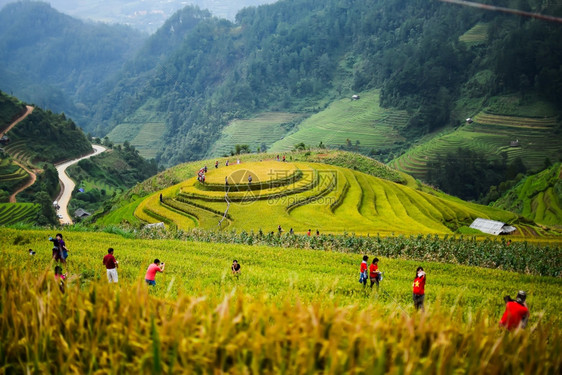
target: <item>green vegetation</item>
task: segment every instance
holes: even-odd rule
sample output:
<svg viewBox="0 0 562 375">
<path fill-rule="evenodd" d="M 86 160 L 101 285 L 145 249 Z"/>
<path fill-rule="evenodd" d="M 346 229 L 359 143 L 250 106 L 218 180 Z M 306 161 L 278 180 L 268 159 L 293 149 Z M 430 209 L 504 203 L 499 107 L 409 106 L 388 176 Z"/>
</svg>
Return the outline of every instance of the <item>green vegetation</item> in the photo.
<svg viewBox="0 0 562 375">
<path fill-rule="evenodd" d="M 492 365 L 497 372 L 523 372 L 529 368 L 542 373 L 555 373 L 561 365 L 560 353 L 561 301 L 556 296 L 561 286 L 559 278 L 530 276 L 496 270 L 423 262 L 428 278 L 426 289 L 426 314 L 415 313 L 411 301 L 412 272 L 421 263 L 380 257 L 380 268 L 386 272 L 379 291 L 364 290 L 357 281 L 360 255 L 274 247 L 251 247 L 235 244 L 224 245 L 168 240 L 131 240 L 103 233 L 63 232 L 71 253 L 67 273 L 66 294 L 61 294 L 50 270 L 49 232 L 0 229 L 5 245 L 2 250 L 12 261 L 0 271 L 0 281 L 4 288 L 0 303 L 6 313 L 0 319 L 2 366 L 10 371 L 18 371 L 24 367 L 44 372 L 71 369 L 79 371 L 168 372 L 313 372 L 338 373 L 362 370 L 370 373 L 415 371 L 433 373 L 446 369 L 471 374 L 489 371 Z M 528 329 L 506 334 L 496 324 L 504 309 L 503 296 L 515 293 L 519 288 L 527 291 L 531 315 Z M 109 294 L 101 259 L 109 246 L 115 247 L 119 265 L 119 282 Z M 148 289 L 142 280 L 145 270 L 156 256 L 166 262 L 165 273 L 157 275 L 157 287 Z M 240 277 L 230 276 L 231 259 L 238 259 L 243 266 Z M 29 258 L 26 248 L 34 248 L 38 255 Z M 47 329 L 34 323 L 40 318 Z M 377 249 L 370 249 L 368 255 L 377 255 Z M 78 347 L 88 347 L 92 350 L 72 350 Z M 54 346 L 60 347 L 56 354 L 50 349 Z"/>
<path fill-rule="evenodd" d="M 552 160 L 558 160 L 562 158 L 562 150 L 559 144 L 559 138 L 560 125 L 551 108 L 543 103 L 538 102 L 535 111 L 544 111 L 542 116 L 532 117 L 522 117 L 518 115 L 522 112 L 531 113 L 530 109 L 522 109 L 517 107 L 524 101 L 511 96 L 496 98 L 489 107 L 472 118 L 473 122 L 464 125 L 452 131 L 444 131 L 430 140 L 412 148 L 401 156 L 393 160 L 390 165 L 415 177 L 424 180 L 428 180 L 429 169 L 427 164 L 435 161 L 440 156 L 457 153 L 460 148 L 469 150 L 480 155 L 489 161 L 495 160 L 499 162 L 508 164 L 520 159 L 524 167 L 529 170 L 541 170 L 544 166 L 545 158 Z M 498 173 L 490 167 L 482 167 L 479 174 L 492 173 Z M 470 197 L 475 200 L 482 190 L 472 190 Z M 453 161 L 466 165 L 465 160 L 457 155 Z M 484 188 L 485 192 L 490 186 L 498 184 L 501 180 L 489 183 Z M 439 169 L 434 169 L 437 175 L 443 172 Z M 445 190 L 455 195 L 456 191 Z M 498 113 L 493 111 L 507 111 Z M 441 176 L 447 178 L 451 176 Z"/>
<path fill-rule="evenodd" d="M 166 127 L 164 119 L 165 114 L 157 111 L 154 107 L 154 101 L 150 101 L 139 109 L 132 115 L 126 118 L 111 131 L 107 136 L 112 141 L 119 144 L 128 143 L 137 149 L 140 155 L 148 159 L 154 158 L 163 147 L 166 133 Z"/>
<path fill-rule="evenodd" d="M 404 140 L 400 133 L 409 120 L 406 112 L 392 109 L 384 109 L 379 106 L 379 91 L 369 91 L 360 93 L 360 100 L 354 100 L 350 97 L 333 102 L 324 110 L 311 116 L 299 124 L 295 131 L 274 144 L 269 150 L 273 152 L 291 150 L 295 144 L 303 142 L 308 145 L 317 146 L 322 142 L 327 148 L 340 148 L 367 153 L 372 149 L 376 154 L 382 151 L 385 153 L 400 148 Z"/>
<path fill-rule="evenodd" d="M 27 102 L 57 112 L 64 112 L 81 124 L 91 121 L 93 117 L 91 102 L 101 100 L 111 78 L 122 68 L 125 61 L 129 59 L 146 37 L 133 29 L 120 25 L 87 22 L 79 20 L 58 12 L 45 2 L 31 1 L 7 4 L 0 9 L 0 49 L 3 53 L 0 58 L 0 73 L 1 88 Z"/>
<path fill-rule="evenodd" d="M 487 41 L 488 37 L 488 25 L 485 23 L 479 23 L 459 37 L 459 40 L 469 46 L 475 46 L 483 44 Z"/>
<path fill-rule="evenodd" d="M 26 108 L 24 103 L 21 102 L 14 97 L 7 95 L 0 90 L 0 132 L 2 132 L 18 117 L 25 112 Z"/>
<path fill-rule="evenodd" d="M 35 110 L 9 132 L 10 142 L 3 149 L 14 158 L 32 165 L 39 165 L 44 162 L 54 163 L 84 155 L 92 151 L 91 145 L 82 131 L 71 119 L 67 119 L 64 114 L 56 114 L 50 111 L 45 111 L 39 108 L 35 108 Z"/>
<path fill-rule="evenodd" d="M 493 203 L 494 207 L 505 209 L 518 213 L 530 220 L 547 225 L 560 226 L 562 222 L 562 166 L 560 162 L 549 168 L 535 175 L 529 176 L 523 179 Z"/>
<path fill-rule="evenodd" d="M 249 119 L 237 119 L 232 121 L 223 129 L 219 139 L 214 144 L 208 154 L 208 156 L 218 156 L 229 155 L 236 145 L 248 144 L 251 151 L 255 151 L 259 148 L 263 152 L 269 149 L 272 144 L 281 139 L 291 130 L 296 122 L 298 122 L 301 116 L 297 114 L 281 112 L 266 112 Z"/>
<path fill-rule="evenodd" d="M 13 162 L 11 158 L 7 157 L 4 153 L 4 157 L 0 157 L 0 202 L 7 202 L 10 195 L 21 185 L 26 181 L 29 176 L 27 172 L 22 168 Z"/>
<path fill-rule="evenodd" d="M 3 226 L 10 225 L 18 223 L 34 223 L 37 215 L 39 211 L 39 205 L 31 203 L 0 203 L 0 225 Z"/>
<path fill-rule="evenodd" d="M 139 152 L 125 140 L 124 146 L 105 143 L 109 147 L 106 152 L 91 158 L 82 160 L 68 169 L 68 173 L 77 183 L 69 205 L 69 211 L 73 212 L 80 207 L 92 213 L 101 208 L 109 200 L 117 197 L 126 190 L 156 174 L 157 166 L 154 160 L 148 161 L 140 156 Z"/>
</svg>

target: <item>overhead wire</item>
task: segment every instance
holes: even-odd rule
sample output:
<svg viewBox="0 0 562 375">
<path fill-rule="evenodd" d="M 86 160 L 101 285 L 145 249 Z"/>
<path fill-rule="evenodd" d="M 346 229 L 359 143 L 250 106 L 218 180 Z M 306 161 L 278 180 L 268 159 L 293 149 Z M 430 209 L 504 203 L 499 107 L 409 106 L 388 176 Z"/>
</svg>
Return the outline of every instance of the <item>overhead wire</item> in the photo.
<svg viewBox="0 0 562 375">
<path fill-rule="evenodd" d="M 471 7 L 493 11 L 500 12 L 517 15 L 525 17 L 529 17 L 553 22 L 562 23 L 562 18 L 554 16 L 546 15 L 525 11 L 509 8 L 479 3 L 470 1 L 462 0 L 440 0 L 438 1 L 454 4 Z"/>
</svg>

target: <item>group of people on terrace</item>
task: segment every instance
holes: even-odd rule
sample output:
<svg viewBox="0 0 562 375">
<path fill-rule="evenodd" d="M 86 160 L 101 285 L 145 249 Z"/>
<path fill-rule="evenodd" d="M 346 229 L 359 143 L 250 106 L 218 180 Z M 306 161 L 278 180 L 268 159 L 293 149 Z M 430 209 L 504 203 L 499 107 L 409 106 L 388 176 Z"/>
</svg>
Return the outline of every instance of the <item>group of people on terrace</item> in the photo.
<svg viewBox="0 0 562 375">
<path fill-rule="evenodd" d="M 519 291 L 515 300 L 508 296 L 504 297 L 506 308 L 499 322 L 500 326 L 504 327 L 509 330 L 526 327 L 529 316 L 529 311 L 526 301 L 526 295 L 525 291 Z M 49 237 L 49 241 L 53 242 L 52 253 L 52 259 L 58 263 L 55 267 L 55 277 L 60 289 L 64 293 L 65 282 L 67 277 L 63 272 L 61 265 L 66 266 L 69 251 L 64 240 L 62 234 L 58 233 L 55 237 Z M 360 267 L 359 281 L 365 288 L 369 280 L 371 289 L 376 283 L 377 291 L 383 278 L 383 272 L 379 271 L 379 258 L 375 257 L 368 266 L 369 255 L 364 255 Z M 415 309 L 424 311 L 426 274 L 422 266 L 418 266 L 412 286 L 412 296 Z M 119 263 L 115 257 L 113 248 L 109 248 L 102 262 L 106 269 L 108 283 L 118 283 L 118 271 Z M 146 283 L 151 286 L 156 285 L 156 274 L 164 272 L 165 268 L 165 263 L 156 258 L 148 267 L 144 278 Z M 237 260 L 233 260 L 230 271 L 235 275 L 240 275 L 241 267 Z M 29 255 L 36 255 L 33 250 L 29 248 Z M 280 224 L 278 230 L 280 234 L 282 229 Z M 310 230 L 306 233 L 310 236 Z"/>
<path fill-rule="evenodd" d="M 523 291 L 519 291 L 515 300 L 508 296 L 503 297 L 506 304 L 505 310 L 499 322 L 500 326 L 505 328 L 510 331 L 520 327 L 525 328 L 529 318 L 529 310 L 526 301 L 526 293 Z M 379 259 L 375 257 L 370 265 L 368 265 L 368 256 L 364 254 L 360 267 L 360 274 L 359 281 L 365 288 L 369 280 L 371 289 L 376 284 L 378 289 L 384 273 L 379 271 L 378 266 Z M 426 278 L 426 274 L 422 266 L 418 266 L 412 286 L 412 294 L 414 306 L 416 310 L 424 311 L 425 292 Z"/>
</svg>

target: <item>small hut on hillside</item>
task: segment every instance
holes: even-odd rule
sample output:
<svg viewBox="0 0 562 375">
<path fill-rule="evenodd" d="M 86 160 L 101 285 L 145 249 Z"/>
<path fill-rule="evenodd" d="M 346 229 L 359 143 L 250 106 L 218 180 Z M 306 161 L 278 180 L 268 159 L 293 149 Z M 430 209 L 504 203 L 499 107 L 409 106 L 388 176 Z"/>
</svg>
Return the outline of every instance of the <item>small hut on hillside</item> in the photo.
<svg viewBox="0 0 562 375">
<path fill-rule="evenodd" d="M 74 216 L 77 218 L 82 218 L 86 217 L 91 216 L 91 214 L 83 209 L 81 208 L 80 208 L 75 211 Z"/>
<path fill-rule="evenodd" d="M 500 235 L 513 233 L 516 229 L 515 227 L 511 226 L 499 221 L 490 220 L 481 218 L 477 218 L 470 226 L 470 228 L 476 229 L 481 231 L 485 233 L 496 235 Z"/>
</svg>

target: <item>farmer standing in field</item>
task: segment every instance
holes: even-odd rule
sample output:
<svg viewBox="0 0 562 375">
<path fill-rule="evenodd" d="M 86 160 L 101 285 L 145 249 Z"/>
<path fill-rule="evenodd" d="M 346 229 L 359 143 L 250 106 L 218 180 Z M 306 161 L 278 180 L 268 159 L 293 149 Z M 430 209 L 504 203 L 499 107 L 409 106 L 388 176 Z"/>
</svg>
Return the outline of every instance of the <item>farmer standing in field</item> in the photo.
<svg viewBox="0 0 562 375">
<path fill-rule="evenodd" d="M 499 323 L 500 326 L 506 328 L 511 331 L 519 327 L 525 328 L 527 324 L 529 316 L 529 310 L 525 301 L 526 299 L 526 293 L 523 291 L 519 291 L 515 301 L 509 296 L 504 297 L 504 301 L 506 302 L 506 308 L 504 313 Z"/>
<path fill-rule="evenodd" d="M 105 264 L 107 274 L 108 282 L 111 283 L 113 282 L 116 283 L 118 282 L 118 275 L 117 273 L 118 263 L 113 254 L 114 253 L 114 249 L 113 248 L 109 248 L 108 250 L 108 254 L 104 256 L 103 261 L 104 266 Z"/>
<path fill-rule="evenodd" d="M 156 285 L 155 278 L 157 272 L 164 272 L 165 265 L 163 262 L 161 267 L 160 265 L 160 261 L 159 259 L 155 259 L 153 263 L 148 267 L 145 277 L 145 280 L 149 286 L 150 285 L 154 286 Z"/>
<path fill-rule="evenodd" d="M 421 266 L 416 269 L 416 276 L 413 283 L 413 298 L 415 309 L 419 311 L 420 307 L 422 311 L 424 311 L 424 307 L 425 289 L 424 291 L 426 280 L 426 274 Z"/>
</svg>

